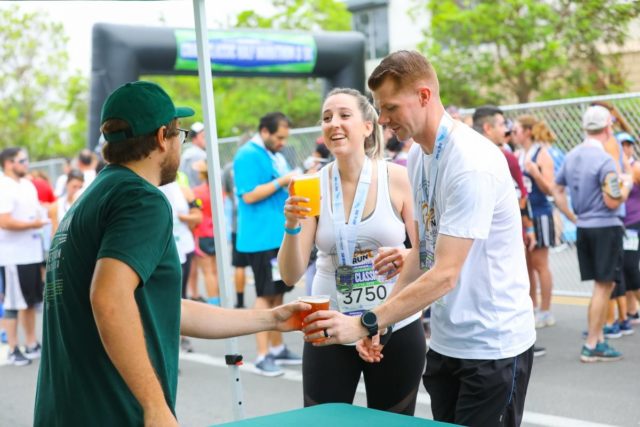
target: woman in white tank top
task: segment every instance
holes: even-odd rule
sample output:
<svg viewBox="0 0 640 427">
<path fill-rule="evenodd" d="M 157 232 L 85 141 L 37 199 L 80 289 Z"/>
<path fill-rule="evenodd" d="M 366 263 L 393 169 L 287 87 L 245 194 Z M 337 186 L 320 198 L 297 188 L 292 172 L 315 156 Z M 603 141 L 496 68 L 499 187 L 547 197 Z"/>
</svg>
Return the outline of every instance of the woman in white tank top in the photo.
<svg viewBox="0 0 640 427">
<path fill-rule="evenodd" d="M 352 89 L 334 89 L 325 99 L 322 116 L 323 140 L 337 161 L 321 169 L 321 208 L 319 217 L 305 217 L 300 197 L 291 196 L 285 203 L 286 231 L 278 258 L 282 279 L 291 287 L 304 275 L 313 244 L 318 246 L 317 272 L 312 285 L 312 295 L 330 295 L 330 308 L 351 316 L 357 316 L 380 305 L 393 291 L 396 277 L 403 265 L 406 252 L 404 244 L 407 232 L 412 242 L 416 242 L 411 191 L 406 168 L 381 161 L 382 134 L 374 108 L 364 96 Z M 360 375 L 364 374 L 367 387 L 368 407 L 412 415 L 425 360 L 425 343 L 419 312 L 394 325 L 393 332 L 384 333 L 383 360 L 378 363 L 364 362 L 353 345 L 317 347 L 307 342 L 304 346 L 303 363 L 304 406 L 333 402 L 352 403 Z"/>
</svg>

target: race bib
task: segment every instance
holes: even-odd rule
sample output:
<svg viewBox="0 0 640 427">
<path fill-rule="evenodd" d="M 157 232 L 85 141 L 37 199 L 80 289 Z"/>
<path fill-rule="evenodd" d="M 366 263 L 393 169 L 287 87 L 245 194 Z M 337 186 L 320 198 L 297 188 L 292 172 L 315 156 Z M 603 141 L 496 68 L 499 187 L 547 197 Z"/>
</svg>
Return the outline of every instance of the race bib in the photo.
<svg viewBox="0 0 640 427">
<path fill-rule="evenodd" d="M 637 230 L 631 230 L 627 229 L 625 232 L 625 235 L 623 239 L 623 249 L 626 251 L 637 251 L 639 246 L 640 241 Z"/>
<path fill-rule="evenodd" d="M 395 282 L 395 277 L 388 280 L 378 275 L 373 266 L 373 260 L 378 252 L 371 250 L 362 250 L 354 253 L 352 266 L 341 266 L 336 269 L 337 302 L 339 311 L 344 314 L 354 316 L 359 315 L 366 311 L 376 307 L 385 301 Z"/>
</svg>

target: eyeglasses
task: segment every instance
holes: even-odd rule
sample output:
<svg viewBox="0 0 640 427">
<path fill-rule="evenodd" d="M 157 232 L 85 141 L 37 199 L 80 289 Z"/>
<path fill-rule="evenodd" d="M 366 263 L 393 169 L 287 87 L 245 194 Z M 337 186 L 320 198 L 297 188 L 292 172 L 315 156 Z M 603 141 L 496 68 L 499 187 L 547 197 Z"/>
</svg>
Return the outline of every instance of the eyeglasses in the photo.
<svg viewBox="0 0 640 427">
<path fill-rule="evenodd" d="M 15 163 L 24 164 L 22 165 L 30 163 L 28 158 L 23 158 L 21 159 L 14 159 L 13 162 Z"/>
<path fill-rule="evenodd" d="M 180 144 L 182 144 L 186 141 L 189 131 L 187 130 L 178 128 L 178 136 Z"/>
</svg>

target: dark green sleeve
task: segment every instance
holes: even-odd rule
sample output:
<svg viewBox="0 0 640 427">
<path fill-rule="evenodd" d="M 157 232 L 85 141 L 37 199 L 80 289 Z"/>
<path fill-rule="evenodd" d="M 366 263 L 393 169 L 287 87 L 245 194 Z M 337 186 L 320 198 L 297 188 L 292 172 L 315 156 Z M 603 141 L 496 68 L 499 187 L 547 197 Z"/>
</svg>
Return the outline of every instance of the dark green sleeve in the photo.
<svg viewBox="0 0 640 427">
<path fill-rule="evenodd" d="M 139 276 L 143 286 L 158 265 L 169 244 L 173 242 L 171 209 L 165 198 L 160 191 L 154 188 L 136 187 L 124 190 L 112 199 L 103 212 L 103 221 L 105 228 L 97 258 L 103 258 L 107 257 L 117 259 L 129 265 Z"/>
</svg>

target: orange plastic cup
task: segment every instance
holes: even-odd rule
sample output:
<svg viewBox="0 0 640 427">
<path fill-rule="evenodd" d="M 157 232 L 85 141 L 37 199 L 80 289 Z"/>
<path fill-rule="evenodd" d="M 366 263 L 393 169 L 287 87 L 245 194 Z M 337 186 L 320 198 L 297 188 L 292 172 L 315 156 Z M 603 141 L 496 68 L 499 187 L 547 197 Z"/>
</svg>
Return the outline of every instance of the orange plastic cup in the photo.
<svg viewBox="0 0 640 427">
<path fill-rule="evenodd" d="M 312 296 L 307 296 L 299 297 L 298 300 L 305 303 L 311 305 L 311 310 L 302 311 L 298 312 L 299 328 L 301 329 L 306 325 L 303 321 L 307 316 L 317 311 L 322 310 L 328 310 L 330 305 L 330 295 L 314 295 Z M 317 339 L 311 342 L 322 342 L 327 338 L 323 338 Z M 307 334 L 313 333 L 319 330 L 308 331 Z"/>
<path fill-rule="evenodd" d="M 306 213 L 305 215 L 311 217 L 318 216 L 320 213 L 320 200 L 321 196 L 320 183 L 320 178 L 319 174 L 312 174 L 308 175 L 303 175 L 294 178 L 290 187 L 290 195 L 295 196 L 307 197 L 310 201 L 307 203 L 300 203 L 300 206 L 311 208 L 311 211 Z"/>
</svg>

